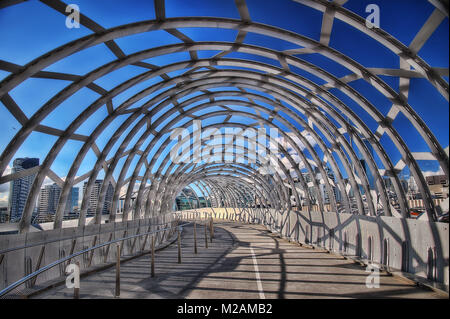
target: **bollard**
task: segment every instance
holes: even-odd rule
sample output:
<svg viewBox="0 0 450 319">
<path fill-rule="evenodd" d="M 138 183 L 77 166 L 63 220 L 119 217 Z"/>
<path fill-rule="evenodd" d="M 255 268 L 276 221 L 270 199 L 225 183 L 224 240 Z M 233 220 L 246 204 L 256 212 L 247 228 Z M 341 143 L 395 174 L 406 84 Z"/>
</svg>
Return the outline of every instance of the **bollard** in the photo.
<svg viewBox="0 0 450 319">
<path fill-rule="evenodd" d="M 115 297 L 119 297 L 120 295 L 120 257 L 121 253 L 120 248 L 120 244 L 117 244 L 117 252 L 116 271 L 116 280 L 115 293 Z"/>
<path fill-rule="evenodd" d="M 155 245 L 154 235 L 152 235 L 151 252 L 151 277 L 154 277 L 155 275 Z"/>
<path fill-rule="evenodd" d="M 78 287 L 74 287 L 74 297 L 72 298 L 77 299 L 79 299 L 80 295 L 80 288 Z M 76 261 L 75 264 L 77 265 L 78 269 L 79 271 L 80 269 L 80 265 L 79 261 Z"/>
<path fill-rule="evenodd" d="M 208 244 L 207 233 L 207 225 L 205 222 L 205 227 L 204 231 L 205 237 L 205 248 L 208 248 Z"/>
<path fill-rule="evenodd" d="M 179 227 L 177 228 L 178 232 L 178 263 L 181 263 L 181 241 L 180 228 L 182 227 Z"/>
<path fill-rule="evenodd" d="M 196 225 L 195 220 L 193 224 L 194 230 L 194 253 L 196 254 L 198 253 L 197 248 L 197 238 L 196 229 Z"/>
</svg>

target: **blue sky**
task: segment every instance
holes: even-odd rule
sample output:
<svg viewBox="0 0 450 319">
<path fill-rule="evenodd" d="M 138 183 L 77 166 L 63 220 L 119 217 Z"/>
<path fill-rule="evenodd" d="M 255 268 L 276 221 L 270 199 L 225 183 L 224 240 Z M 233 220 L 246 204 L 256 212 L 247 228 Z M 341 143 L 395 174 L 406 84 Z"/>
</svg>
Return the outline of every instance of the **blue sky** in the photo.
<svg viewBox="0 0 450 319">
<path fill-rule="evenodd" d="M 93 33 L 82 25 L 79 29 L 66 29 L 64 16 L 40 2 L 32 0 L 0 10 L 0 59 L 22 66 L 51 50 L 68 42 Z M 364 17 L 367 4 L 374 3 L 380 7 L 381 27 L 408 46 L 435 8 L 426 0 L 382 0 L 375 1 L 349 0 L 344 7 Z M 302 34 L 315 40 L 319 40 L 323 13 L 290 0 L 246 0 L 253 21 L 270 24 Z M 399 68 L 399 60 L 397 56 L 380 44 L 341 21 L 335 18 L 331 35 L 330 46 L 367 67 L 382 68 Z M 80 8 L 81 12 L 105 28 L 155 18 L 153 1 L 83 0 L 73 0 Z M 448 126 L 449 103 L 425 79 L 411 79 L 408 102 L 425 121 L 444 148 L 449 145 Z M 9 93 L 28 117 L 32 116 L 43 104 L 71 82 L 46 79 L 28 79 Z M 239 14 L 233 0 L 166 0 L 166 16 L 218 16 L 238 19 Z M 50 71 L 82 75 L 117 58 L 103 43 L 72 55 L 46 68 Z M 41 123 L 64 130 L 83 109 L 100 96 L 85 87 L 62 104 Z M 448 68 L 449 44 L 447 17 L 439 26 L 418 53 L 431 67 Z M 127 54 L 157 46 L 180 43 L 179 39 L 163 31 L 154 31 L 117 39 L 116 43 Z M 57 138 L 34 131 L 16 153 L 15 157 L 38 157 L 43 160 Z M 192 28 L 179 28 L 182 32 L 197 41 L 233 41 L 237 34 L 235 30 Z M 428 151 L 426 144 L 412 129 L 405 117 L 400 115 L 394 120 L 394 125 L 409 147 L 415 152 Z M 362 79 L 349 84 L 361 93 L 386 116 L 392 103 Z M 135 66 L 127 66 L 99 79 L 94 82 L 108 90 L 146 70 Z M 2 123 L 0 130 L 0 152 L 4 149 L 21 126 L 0 102 L 0 116 Z M 72 161 L 82 144 L 77 141 L 68 141 L 51 168 L 61 177 L 66 175 Z M 352 73 L 346 68 L 319 54 L 306 54 L 298 57 L 324 68 L 339 78 Z M 243 42 L 282 51 L 295 48 L 294 44 L 250 32 Z M 332 93 L 346 103 L 375 131 L 377 125 L 356 103 L 336 89 L 331 89 Z M 104 106 L 78 129 L 77 133 L 89 135 L 107 114 Z M 157 65 L 168 64 L 189 59 L 189 54 L 183 52 L 154 58 L 145 61 Z M 151 79 L 132 88 L 116 97 L 113 102 L 117 105 L 149 85 L 156 83 L 160 79 Z M 100 147 L 104 146 L 109 138 L 125 119 L 123 115 L 109 126 L 98 141 Z M 77 175 L 81 175 L 89 170 L 96 158 L 91 149 L 83 162 Z M 399 154 L 385 137 L 381 139 L 394 164 L 400 159 Z M 234 53 L 229 58 L 249 58 L 265 63 L 273 61 L 257 56 Z M 324 84 L 322 80 L 304 71 L 292 68 L 293 71 L 319 84 Z M 424 171 L 438 171 L 437 162 L 419 162 Z M 399 81 L 397 77 L 381 76 L 397 92 Z M 199 52 L 200 59 L 210 57 L 218 52 Z M 0 70 L 0 81 L 10 74 Z M 240 121 L 251 123 L 249 119 L 235 118 Z M 0 191 L 5 191 L 5 186 L 0 186 Z M 176 76 L 182 71 L 168 75 Z M 142 101 L 135 105 L 142 105 Z"/>
</svg>

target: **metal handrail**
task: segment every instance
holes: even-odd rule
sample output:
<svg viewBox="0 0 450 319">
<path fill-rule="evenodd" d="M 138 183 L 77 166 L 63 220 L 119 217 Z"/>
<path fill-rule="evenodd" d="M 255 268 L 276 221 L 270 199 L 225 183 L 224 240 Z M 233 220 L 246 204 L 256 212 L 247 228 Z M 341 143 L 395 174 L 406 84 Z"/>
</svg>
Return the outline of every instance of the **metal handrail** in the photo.
<svg viewBox="0 0 450 319">
<path fill-rule="evenodd" d="M 75 235 L 77 236 L 72 236 L 68 237 L 60 238 L 43 242 L 34 243 L 21 246 L 18 247 L 8 248 L 0 251 L 0 255 L 3 254 L 18 250 L 23 249 L 34 247 L 47 244 L 66 240 L 75 239 L 80 238 L 85 236 L 83 235 Z M 159 226 L 169 224 L 167 223 L 162 223 L 160 224 L 152 224 L 148 226 Z"/>
<path fill-rule="evenodd" d="M 179 227 L 181 228 L 192 223 L 188 222 L 187 223 L 173 227 L 157 230 L 141 234 L 137 234 L 103 243 L 90 248 L 79 251 L 68 256 L 51 263 L 28 275 L 22 278 L 8 286 L 0 291 L 0 298 L 6 294 L 17 287 L 33 278 L 46 271 L 56 266 L 73 258 L 93 250 L 109 245 L 126 240 L 147 235 L 154 234 L 159 232 L 168 230 Z"/>
</svg>

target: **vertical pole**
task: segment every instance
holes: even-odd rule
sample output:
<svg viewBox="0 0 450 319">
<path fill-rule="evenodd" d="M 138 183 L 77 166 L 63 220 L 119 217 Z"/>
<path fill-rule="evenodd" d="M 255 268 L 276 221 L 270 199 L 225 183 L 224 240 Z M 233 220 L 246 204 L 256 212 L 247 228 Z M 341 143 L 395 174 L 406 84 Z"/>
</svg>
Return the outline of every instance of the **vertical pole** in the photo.
<svg viewBox="0 0 450 319">
<path fill-rule="evenodd" d="M 154 277 L 155 275 L 155 244 L 154 235 L 152 235 L 151 250 L 151 277 Z"/>
<path fill-rule="evenodd" d="M 196 254 L 198 253 L 197 248 L 197 239 L 196 228 L 196 224 L 195 219 L 193 224 L 194 230 L 194 253 Z"/>
<path fill-rule="evenodd" d="M 80 293 L 80 288 L 74 287 L 74 294 L 73 298 L 75 299 L 79 299 L 80 296 L 79 291 Z M 78 269 L 79 272 L 80 270 L 80 265 L 79 261 L 76 261 L 75 264 L 77 265 Z"/>
<path fill-rule="evenodd" d="M 116 280 L 115 293 L 115 297 L 119 297 L 120 295 L 120 259 L 121 255 L 120 244 L 117 244 L 117 252 L 116 271 Z"/>
<path fill-rule="evenodd" d="M 205 247 L 208 248 L 208 244 L 207 233 L 207 223 L 205 223 L 205 227 L 204 231 L 205 237 Z"/>
<path fill-rule="evenodd" d="M 178 233 L 178 263 L 181 263 L 181 241 L 180 228 L 182 227 L 178 227 L 177 229 Z"/>
<path fill-rule="evenodd" d="M 210 241 L 212 244 L 213 234 L 213 220 L 211 216 L 210 223 Z"/>
</svg>

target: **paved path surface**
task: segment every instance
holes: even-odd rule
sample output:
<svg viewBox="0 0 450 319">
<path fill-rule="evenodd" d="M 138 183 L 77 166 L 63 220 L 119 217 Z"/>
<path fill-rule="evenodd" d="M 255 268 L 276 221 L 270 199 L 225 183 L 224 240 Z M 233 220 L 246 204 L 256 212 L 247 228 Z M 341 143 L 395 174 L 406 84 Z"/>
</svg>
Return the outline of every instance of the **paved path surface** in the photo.
<svg viewBox="0 0 450 319">
<path fill-rule="evenodd" d="M 380 288 L 367 289 L 365 282 L 368 274 L 363 267 L 341 257 L 318 250 L 301 247 L 272 235 L 263 226 L 224 222 L 215 224 L 215 235 L 212 243 L 208 242 L 209 247 L 205 249 L 204 228 L 197 226 L 198 254 L 194 255 L 193 242 L 193 226 L 185 227 L 182 236 L 182 263 L 178 264 L 176 243 L 163 250 L 156 253 L 156 277 L 150 278 L 150 259 L 148 255 L 123 263 L 121 267 L 121 298 L 205 298 L 209 299 L 284 298 L 440 298 L 437 293 L 420 288 L 398 278 L 381 273 Z M 113 268 L 81 278 L 80 298 L 113 298 L 115 283 L 115 269 Z M 72 290 L 61 286 L 39 294 L 34 298 L 72 298 Z"/>
</svg>

